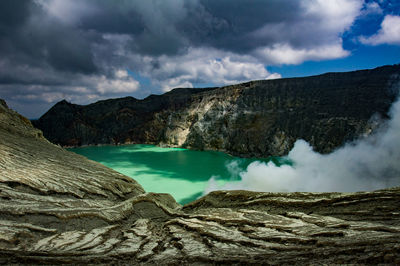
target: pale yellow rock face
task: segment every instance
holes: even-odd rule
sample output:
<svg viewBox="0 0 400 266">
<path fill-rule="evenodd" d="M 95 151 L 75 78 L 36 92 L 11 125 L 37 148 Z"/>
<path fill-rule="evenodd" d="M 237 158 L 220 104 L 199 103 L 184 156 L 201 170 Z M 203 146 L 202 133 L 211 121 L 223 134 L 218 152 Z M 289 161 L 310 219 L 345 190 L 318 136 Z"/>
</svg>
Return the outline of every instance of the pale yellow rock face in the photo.
<svg viewBox="0 0 400 266">
<path fill-rule="evenodd" d="M 348 193 L 265 193 L 242 191 L 226 191 L 214 192 L 192 203 L 182 207 L 168 194 L 145 193 L 141 186 L 133 180 L 97 163 L 53 145 L 43 138 L 40 131 L 33 128 L 28 120 L 13 112 L 0 101 L 0 263 L 35 264 L 185 264 L 266 264 L 377 263 L 400 264 L 400 187 L 372 192 Z"/>
</svg>

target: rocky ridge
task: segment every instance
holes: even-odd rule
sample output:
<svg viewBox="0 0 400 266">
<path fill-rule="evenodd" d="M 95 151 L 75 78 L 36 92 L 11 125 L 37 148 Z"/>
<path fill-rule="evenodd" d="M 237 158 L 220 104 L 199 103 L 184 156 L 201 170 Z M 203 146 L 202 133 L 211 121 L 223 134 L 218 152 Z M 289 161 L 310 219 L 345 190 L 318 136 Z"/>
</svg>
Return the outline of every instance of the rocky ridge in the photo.
<svg viewBox="0 0 400 266">
<path fill-rule="evenodd" d="M 169 264 L 175 265 L 226 264 L 286 264 L 379 263 L 400 263 L 400 215 L 398 208 L 400 201 L 400 187 L 370 192 L 348 193 L 264 193 L 244 191 L 217 191 L 184 206 L 178 205 L 170 195 L 164 194 L 145 193 L 141 186 L 133 180 L 101 165 L 48 142 L 30 123 L 27 119 L 8 109 L 4 101 L 0 101 L 0 263 L 15 264 Z"/>
<path fill-rule="evenodd" d="M 152 95 L 141 101 L 131 97 L 101 101 L 85 106 L 76 105 L 63 101 L 58 103 L 33 124 L 43 131 L 45 137 L 52 142 L 66 146 L 74 146 L 98 144 L 143 143 L 197 149 L 218 150 L 245 157 L 260 157 L 284 155 L 290 151 L 297 139 L 303 139 L 310 143 L 317 152 L 328 153 L 347 142 L 371 133 L 378 124 L 379 119 L 387 117 L 387 113 L 399 91 L 392 88 L 400 82 L 400 65 L 392 65 L 374 69 L 341 73 L 329 73 L 312 77 L 254 81 L 220 88 L 194 89 L 177 89 L 162 95 Z"/>
</svg>

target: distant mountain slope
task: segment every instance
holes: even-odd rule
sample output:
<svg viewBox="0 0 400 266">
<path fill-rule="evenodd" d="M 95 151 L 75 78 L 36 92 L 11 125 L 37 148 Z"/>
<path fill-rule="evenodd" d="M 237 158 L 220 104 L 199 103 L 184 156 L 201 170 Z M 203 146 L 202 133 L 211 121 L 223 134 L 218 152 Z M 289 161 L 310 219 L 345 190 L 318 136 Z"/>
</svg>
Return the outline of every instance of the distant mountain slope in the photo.
<svg viewBox="0 0 400 266">
<path fill-rule="evenodd" d="M 152 95 L 141 101 L 131 97 L 101 101 L 84 107 L 63 101 L 58 103 L 33 124 L 43 131 L 45 137 L 55 143 L 67 146 L 76 146 L 90 144 L 146 143 L 202 149 L 222 150 L 239 156 L 263 156 L 287 154 L 297 139 L 303 139 L 311 143 L 315 150 L 324 153 L 329 152 L 345 143 L 371 132 L 377 124 L 375 119 L 379 116 L 387 119 L 387 113 L 398 92 L 394 87 L 400 81 L 400 64 L 373 69 L 341 73 L 330 73 L 310 77 L 254 81 L 241 84 L 217 88 L 199 89 L 176 89 L 160 96 Z"/>
<path fill-rule="evenodd" d="M 217 191 L 185 206 L 178 205 L 172 197 L 166 194 L 145 193 L 139 184 L 133 180 L 101 165 L 50 143 L 34 128 L 27 119 L 8 109 L 4 101 L 0 100 L 0 264 L 11 265 L 96 265 L 248 265 L 281 264 L 288 265 L 321 264 L 400 264 L 400 215 L 398 210 L 400 198 L 400 187 L 370 192 L 348 193 L 265 193 L 245 191 Z"/>
</svg>

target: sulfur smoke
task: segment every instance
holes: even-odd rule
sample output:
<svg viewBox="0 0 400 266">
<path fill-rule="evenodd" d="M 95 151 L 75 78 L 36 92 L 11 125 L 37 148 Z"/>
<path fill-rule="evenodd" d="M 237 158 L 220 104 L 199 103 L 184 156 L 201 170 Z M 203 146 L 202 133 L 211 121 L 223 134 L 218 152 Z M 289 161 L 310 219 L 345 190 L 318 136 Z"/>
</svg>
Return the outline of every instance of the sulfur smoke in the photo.
<svg viewBox="0 0 400 266">
<path fill-rule="evenodd" d="M 220 187 L 213 176 L 209 181 L 205 193 L 215 190 L 235 190 L 239 189 L 255 191 L 284 192 L 306 191 L 311 192 L 348 192 L 373 190 L 396 186 L 400 186 L 400 99 L 392 105 L 390 112 L 391 119 L 385 123 L 373 134 L 361 140 L 346 145 L 327 155 L 322 155 L 313 151 L 311 146 L 305 140 L 298 140 L 286 158 L 294 164 L 278 166 L 271 162 L 267 163 L 257 161 L 250 164 L 246 170 L 237 170 L 241 180 L 229 182 Z"/>
</svg>

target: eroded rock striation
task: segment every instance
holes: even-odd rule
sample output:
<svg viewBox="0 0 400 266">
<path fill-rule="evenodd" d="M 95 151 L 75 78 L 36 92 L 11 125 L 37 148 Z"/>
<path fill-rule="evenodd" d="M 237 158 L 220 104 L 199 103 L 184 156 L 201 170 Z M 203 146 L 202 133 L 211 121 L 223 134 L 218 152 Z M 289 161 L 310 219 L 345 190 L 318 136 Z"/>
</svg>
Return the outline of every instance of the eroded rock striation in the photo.
<svg viewBox="0 0 400 266">
<path fill-rule="evenodd" d="M 0 101 L 0 263 L 33 264 L 169 264 L 189 265 L 204 264 L 280 264 L 383 263 L 400 264 L 400 213 L 398 207 L 400 203 L 400 187 L 370 192 L 348 193 L 266 193 L 243 191 L 217 191 L 184 206 L 179 205 L 169 194 L 145 193 L 141 186 L 133 180 L 101 165 L 48 142 L 37 129 L 33 128 L 29 120 L 8 109 L 4 101 Z"/>
<path fill-rule="evenodd" d="M 141 101 L 131 97 L 101 101 L 84 107 L 63 101 L 58 103 L 34 123 L 51 142 L 67 146 L 75 146 L 95 144 L 142 143 L 185 147 L 195 149 L 222 150 L 234 155 L 260 157 L 283 155 L 288 153 L 297 139 L 303 139 L 309 142 L 317 152 L 327 153 L 349 141 L 370 133 L 377 125 L 380 118 L 387 119 L 387 113 L 398 92 L 394 85 L 400 82 L 400 64 L 373 69 L 343 73 L 329 73 L 311 77 L 256 81 L 218 88 L 196 89 L 176 89 L 163 95 L 153 95 Z"/>
</svg>

